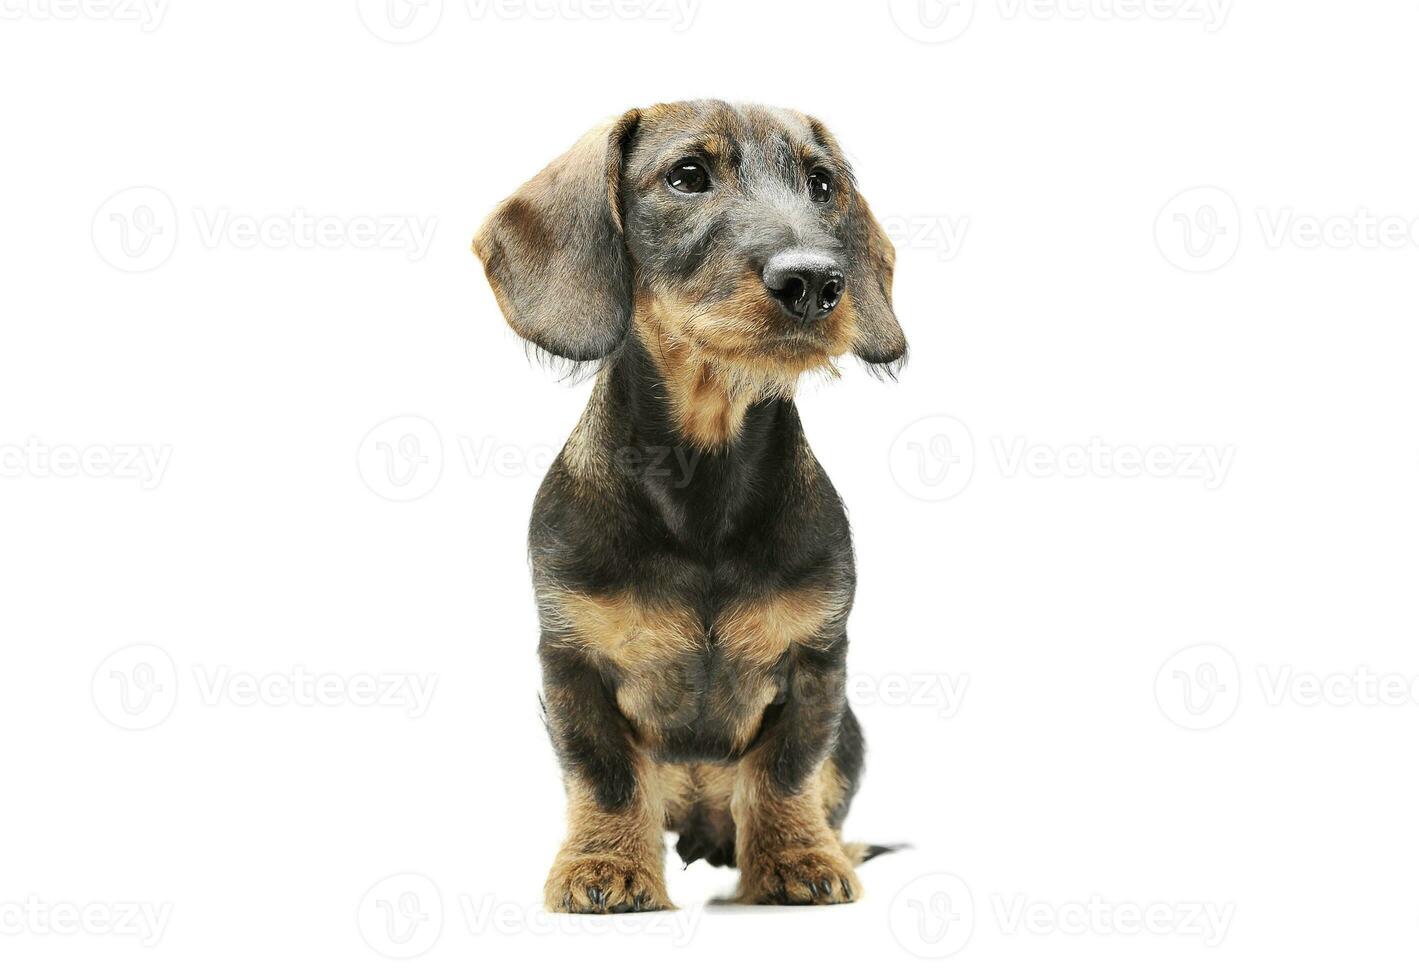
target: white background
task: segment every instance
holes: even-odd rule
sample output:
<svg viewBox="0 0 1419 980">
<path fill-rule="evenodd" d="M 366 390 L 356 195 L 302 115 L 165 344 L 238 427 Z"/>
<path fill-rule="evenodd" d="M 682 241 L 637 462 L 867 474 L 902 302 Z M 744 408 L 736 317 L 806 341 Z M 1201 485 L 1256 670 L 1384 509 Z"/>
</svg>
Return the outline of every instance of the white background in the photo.
<svg viewBox="0 0 1419 980">
<path fill-rule="evenodd" d="M 1388 974 L 1412 959 L 1415 925 L 1416 542 L 1415 223 L 1414 4 L 978 0 L 967 4 L 815 2 L 503 6 L 432 0 L 399 29 L 378 3 L 171 3 L 132 17 L 64 0 L 4 0 L 0 34 L 6 170 L 0 214 L 0 520 L 5 804 L 0 809 L 0 967 L 7 976 L 441 976 L 507 969 L 720 976 L 746 973 L 1164 977 Z M 677 915 L 553 920 L 536 909 L 562 826 L 561 786 L 536 713 L 535 625 L 523 545 L 534 487 L 587 397 L 526 363 L 466 246 L 486 211 L 599 119 L 634 105 L 701 94 L 795 106 L 823 117 L 851 153 L 866 195 L 898 239 L 897 306 L 914 352 L 899 384 L 878 384 L 854 364 L 800 397 L 810 440 L 852 511 L 861 583 L 851 627 L 853 696 L 869 737 L 869 774 L 848 823 L 849 838 L 917 845 L 861 869 L 868 895 L 851 908 L 747 911 L 705 904 L 732 889 L 732 872 L 670 867 Z M 364 683 L 401 696 L 432 683 L 431 703 L 365 704 Z M 426 251 L 366 229 L 431 229 Z M 302 216 L 325 218 L 318 242 L 299 238 Z M 320 704 L 291 687 L 321 674 Z"/>
</svg>

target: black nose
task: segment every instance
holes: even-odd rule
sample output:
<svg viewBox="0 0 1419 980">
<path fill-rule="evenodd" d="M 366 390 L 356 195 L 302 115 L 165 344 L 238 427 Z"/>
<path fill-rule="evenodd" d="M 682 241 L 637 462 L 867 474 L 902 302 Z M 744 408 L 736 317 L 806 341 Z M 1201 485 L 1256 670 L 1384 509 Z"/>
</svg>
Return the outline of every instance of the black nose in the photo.
<svg viewBox="0 0 1419 980">
<path fill-rule="evenodd" d="M 791 250 L 774 255 L 764 267 L 762 278 L 768 290 L 791 316 L 801 319 L 816 320 L 827 316 L 839 303 L 845 290 L 845 277 L 831 256 L 821 253 L 802 250 Z"/>
</svg>

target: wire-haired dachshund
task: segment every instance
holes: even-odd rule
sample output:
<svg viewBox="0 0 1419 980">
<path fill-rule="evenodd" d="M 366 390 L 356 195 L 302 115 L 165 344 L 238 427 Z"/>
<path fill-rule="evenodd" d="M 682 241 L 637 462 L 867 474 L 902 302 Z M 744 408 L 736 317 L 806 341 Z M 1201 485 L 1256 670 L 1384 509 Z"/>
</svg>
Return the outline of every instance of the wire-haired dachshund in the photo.
<svg viewBox="0 0 1419 980">
<path fill-rule="evenodd" d="M 863 770 L 864 738 L 845 698 L 846 623 L 856 583 L 849 528 L 841 500 L 807 444 L 792 397 L 805 372 L 835 373 L 835 359 L 850 353 L 888 374 L 905 358 L 906 342 L 890 302 L 895 249 L 868 209 L 836 140 L 819 121 L 795 111 L 699 100 L 630 111 L 592 131 L 498 206 L 473 241 L 501 310 L 518 336 L 558 360 L 596 365 L 589 405 L 539 488 L 530 528 L 530 555 L 540 621 L 544 713 L 568 794 L 568 833 L 544 887 L 548 909 L 577 913 L 673 909 L 664 879 L 664 830 L 677 831 L 680 857 L 739 868 L 740 902 L 825 904 L 850 902 L 862 892 L 853 866 L 883 849 L 842 842 L 841 827 Z"/>
</svg>

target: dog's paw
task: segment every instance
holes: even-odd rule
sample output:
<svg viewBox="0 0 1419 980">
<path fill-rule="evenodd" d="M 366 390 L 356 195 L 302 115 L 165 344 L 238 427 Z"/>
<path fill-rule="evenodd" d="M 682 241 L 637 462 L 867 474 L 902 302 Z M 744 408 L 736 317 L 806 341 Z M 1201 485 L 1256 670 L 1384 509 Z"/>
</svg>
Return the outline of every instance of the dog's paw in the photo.
<svg viewBox="0 0 1419 980">
<path fill-rule="evenodd" d="M 761 856 L 749 864 L 742 865 L 739 899 L 743 903 L 758 904 L 824 905 L 852 902 L 860 895 L 862 889 L 850 862 L 839 847 L 823 846 Z"/>
<path fill-rule="evenodd" d="M 670 910 L 674 908 L 667 895 L 661 870 L 645 866 L 631 859 L 609 853 L 564 855 L 558 859 L 549 875 L 545 890 L 545 902 L 549 911 L 576 913 L 615 913 Z"/>
</svg>

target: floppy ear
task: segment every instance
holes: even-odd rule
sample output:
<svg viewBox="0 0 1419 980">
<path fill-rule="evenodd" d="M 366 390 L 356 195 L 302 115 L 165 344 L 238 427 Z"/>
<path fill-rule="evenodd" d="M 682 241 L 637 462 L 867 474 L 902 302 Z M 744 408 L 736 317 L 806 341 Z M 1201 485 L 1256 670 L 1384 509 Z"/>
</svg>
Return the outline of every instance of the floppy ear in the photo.
<svg viewBox="0 0 1419 980">
<path fill-rule="evenodd" d="M 873 215 L 864 198 L 854 188 L 853 193 L 850 240 L 854 258 L 852 266 L 856 271 L 855 282 L 850 284 L 857 321 L 853 352 L 869 365 L 885 365 L 888 374 L 902 362 L 907 352 L 906 340 L 893 308 L 891 298 L 895 253 L 895 247 Z"/>
<path fill-rule="evenodd" d="M 639 121 L 640 113 L 634 109 L 617 119 L 598 126 L 499 205 L 476 234 L 473 245 L 506 320 L 519 336 L 554 355 L 579 362 L 607 356 L 623 338 L 631 315 L 631 273 L 625 247 L 620 211 L 621 173 L 624 151 Z"/>
</svg>

